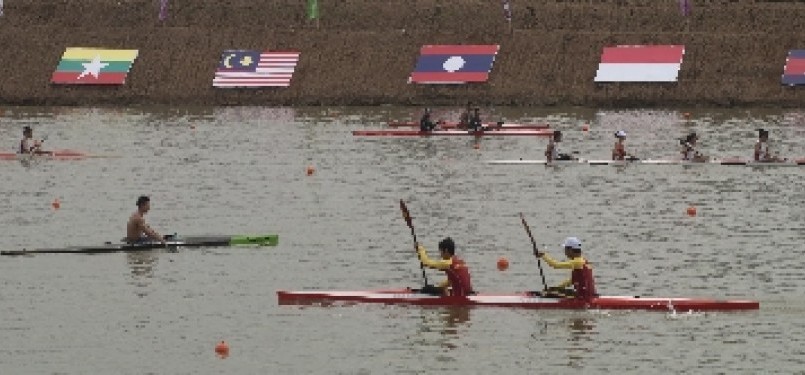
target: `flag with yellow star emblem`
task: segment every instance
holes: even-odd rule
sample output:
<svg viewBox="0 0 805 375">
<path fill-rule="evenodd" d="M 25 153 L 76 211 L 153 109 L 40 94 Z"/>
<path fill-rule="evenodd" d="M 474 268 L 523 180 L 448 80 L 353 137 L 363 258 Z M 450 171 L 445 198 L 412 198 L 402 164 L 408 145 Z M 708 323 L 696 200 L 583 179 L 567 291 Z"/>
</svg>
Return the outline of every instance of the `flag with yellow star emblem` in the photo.
<svg viewBox="0 0 805 375">
<path fill-rule="evenodd" d="M 128 73 L 138 55 L 138 50 L 117 50 L 97 48 L 76 48 L 70 47 L 65 50 L 59 63 L 51 77 L 51 84 L 78 84 L 101 85 L 123 85 Z"/>
<path fill-rule="evenodd" d="M 213 86 L 225 88 L 242 87 L 289 87 L 300 53 L 296 51 L 284 51 L 225 50 L 222 55 L 213 80 Z"/>
</svg>

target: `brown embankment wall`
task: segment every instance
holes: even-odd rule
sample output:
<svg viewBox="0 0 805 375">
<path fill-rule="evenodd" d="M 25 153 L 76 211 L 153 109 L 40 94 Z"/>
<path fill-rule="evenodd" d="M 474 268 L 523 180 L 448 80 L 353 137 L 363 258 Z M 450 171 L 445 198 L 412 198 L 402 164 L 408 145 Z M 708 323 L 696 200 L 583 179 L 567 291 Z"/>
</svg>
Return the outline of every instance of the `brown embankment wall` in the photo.
<svg viewBox="0 0 805 375">
<path fill-rule="evenodd" d="M 407 104 L 454 105 L 470 99 L 482 104 L 511 105 L 664 106 L 683 105 L 753 105 L 796 106 L 805 105 L 805 88 L 788 88 L 779 84 L 788 49 L 805 48 L 805 2 L 765 2 L 758 0 L 693 0 L 692 16 L 683 18 L 675 0 L 512 0 L 514 11 L 514 33 L 510 35 L 498 0 L 320 0 L 320 29 L 305 19 L 305 0 L 171 0 L 169 20 L 158 22 L 158 0 L 6 0 L 5 16 L 0 18 L 0 104 L 61 105 L 134 105 L 138 104 L 243 105 L 344 105 Z M 613 44 L 684 44 L 687 50 L 677 84 L 597 84 L 593 82 L 603 46 Z M 431 86 L 406 84 L 422 44 L 482 44 L 502 44 L 489 83 L 463 86 Z M 301 59 L 289 89 L 212 89 L 211 81 L 222 50 L 231 48 L 289 50 L 301 50 Z M 49 80 L 66 46 L 139 49 L 139 56 L 123 87 L 50 86 Z"/>
</svg>

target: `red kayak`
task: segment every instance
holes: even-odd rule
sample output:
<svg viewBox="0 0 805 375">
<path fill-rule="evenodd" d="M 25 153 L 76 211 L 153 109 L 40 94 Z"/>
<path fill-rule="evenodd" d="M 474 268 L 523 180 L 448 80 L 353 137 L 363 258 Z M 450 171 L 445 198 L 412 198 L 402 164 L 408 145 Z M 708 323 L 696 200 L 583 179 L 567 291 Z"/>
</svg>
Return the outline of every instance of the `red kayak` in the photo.
<svg viewBox="0 0 805 375">
<path fill-rule="evenodd" d="M 484 123 L 483 126 L 489 128 L 513 129 L 522 130 L 526 130 L 547 129 L 551 127 L 546 124 L 529 124 L 507 123 Z M 420 126 L 419 122 L 389 122 L 387 126 L 394 128 L 417 128 Z M 439 129 L 454 129 L 458 128 L 459 124 L 455 122 L 438 122 L 437 124 Z"/>
<path fill-rule="evenodd" d="M 417 293 L 411 289 L 401 289 L 399 290 L 364 291 L 277 291 L 278 303 L 284 305 L 333 304 L 337 303 L 352 304 L 362 303 L 377 304 L 454 307 L 498 307 L 532 309 L 566 309 L 571 310 L 592 309 L 615 310 L 639 310 L 672 312 L 705 311 L 726 311 L 759 310 L 759 302 L 748 300 L 717 300 L 713 299 L 644 297 L 628 296 L 603 296 L 595 298 L 588 302 L 570 298 L 552 298 L 542 297 L 526 292 L 507 294 L 480 294 L 464 297 L 440 296 Z"/>
<path fill-rule="evenodd" d="M 403 137 L 441 136 L 474 136 L 478 137 L 483 136 L 552 136 L 553 130 L 538 129 L 530 130 L 515 130 L 507 129 L 495 130 L 491 129 L 489 130 L 474 131 L 460 130 L 435 130 L 429 132 L 417 130 L 357 130 L 352 132 L 353 136 L 380 136 Z"/>
</svg>

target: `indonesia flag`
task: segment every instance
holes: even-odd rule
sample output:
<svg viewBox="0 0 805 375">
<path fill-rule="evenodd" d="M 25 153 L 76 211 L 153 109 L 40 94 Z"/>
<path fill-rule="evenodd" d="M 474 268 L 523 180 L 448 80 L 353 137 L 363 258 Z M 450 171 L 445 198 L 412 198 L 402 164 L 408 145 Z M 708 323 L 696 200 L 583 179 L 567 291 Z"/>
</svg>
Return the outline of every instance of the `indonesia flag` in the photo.
<svg viewBox="0 0 805 375">
<path fill-rule="evenodd" d="M 595 80 L 595 82 L 676 82 L 683 58 L 684 52 L 684 46 L 680 45 L 623 45 L 625 46 L 605 47 L 601 59 Z"/>
</svg>

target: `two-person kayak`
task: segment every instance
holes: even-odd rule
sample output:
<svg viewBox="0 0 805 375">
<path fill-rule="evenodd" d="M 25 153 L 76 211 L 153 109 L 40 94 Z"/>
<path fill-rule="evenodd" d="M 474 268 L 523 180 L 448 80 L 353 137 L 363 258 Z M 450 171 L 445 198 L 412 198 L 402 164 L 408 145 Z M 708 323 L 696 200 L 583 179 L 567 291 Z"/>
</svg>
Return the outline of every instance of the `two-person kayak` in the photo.
<svg viewBox="0 0 805 375">
<path fill-rule="evenodd" d="M 411 217 L 405 204 L 401 199 L 400 206 L 407 224 L 411 230 L 425 285 L 423 288 L 405 288 L 382 290 L 356 291 L 333 290 L 277 291 L 278 303 L 282 305 L 330 304 L 354 304 L 359 303 L 424 306 L 461 307 L 498 307 L 532 309 L 568 309 L 572 310 L 591 309 L 664 311 L 669 312 L 759 310 L 759 301 L 736 299 L 690 298 L 674 297 L 609 296 L 597 294 L 590 263 L 582 255 L 582 243 L 577 237 L 568 237 L 562 244 L 568 261 L 556 261 L 543 251 L 538 250 L 532 233 L 522 214 L 520 219 L 529 237 L 542 280 L 542 290 L 510 293 L 479 293 L 472 287 L 469 270 L 465 262 L 457 257 L 455 244 L 451 238 L 446 238 L 439 243 L 441 259 L 435 260 L 429 258 L 417 240 Z M 556 287 L 548 287 L 542 269 L 541 260 L 553 268 L 571 270 L 570 278 Z M 429 285 L 424 267 L 443 270 L 448 279 L 438 286 Z"/>
</svg>

